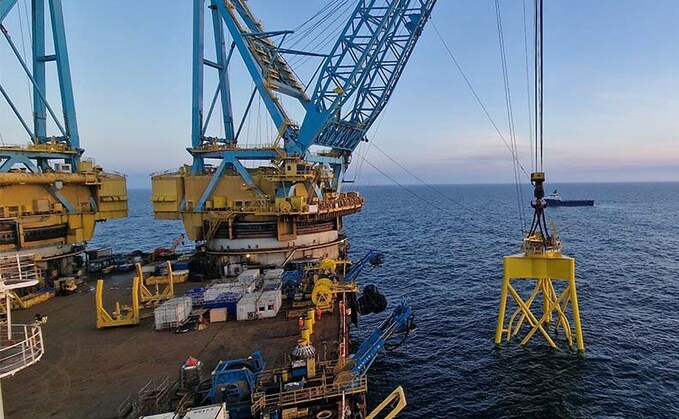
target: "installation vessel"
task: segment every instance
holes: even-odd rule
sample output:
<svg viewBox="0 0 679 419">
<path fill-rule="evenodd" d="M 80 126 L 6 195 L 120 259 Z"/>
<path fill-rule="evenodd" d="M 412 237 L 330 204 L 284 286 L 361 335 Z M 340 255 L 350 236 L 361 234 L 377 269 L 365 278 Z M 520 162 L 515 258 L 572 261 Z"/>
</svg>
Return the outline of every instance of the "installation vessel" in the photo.
<svg viewBox="0 0 679 419">
<path fill-rule="evenodd" d="M 353 152 L 361 142 L 367 141 L 366 134 L 387 103 L 435 4 L 435 0 L 359 0 L 329 53 L 304 52 L 282 47 L 291 31 L 267 31 L 253 14 L 246 1 L 211 1 L 210 6 L 216 48 L 215 61 L 206 59 L 204 52 L 204 0 L 195 0 L 194 4 L 192 140 L 189 152 L 193 158 L 192 164 L 175 171 L 155 175 L 152 179 L 152 199 L 156 219 L 182 219 L 190 239 L 200 242 L 216 264 L 232 275 L 242 270 L 243 265 L 255 263 L 281 265 L 287 260 L 304 257 L 337 257 L 343 254 L 342 217 L 361 211 L 365 200 L 356 192 L 342 192 L 342 183 Z M 243 118 L 236 122 L 233 114 L 229 70 L 234 50 L 238 51 L 254 84 Z M 243 146 L 240 141 L 247 115 L 257 94 L 273 122 L 275 132 L 272 138 L 262 139 L 265 145 Z M 303 84 L 284 57 L 289 55 L 318 57 L 321 61 L 311 80 Z M 203 110 L 204 66 L 217 70 L 219 82 L 206 117 Z M 223 138 L 206 136 L 206 130 L 218 98 L 221 109 Z M 284 99 L 301 104 L 302 123 L 295 122 L 284 105 Z M 225 42 L 224 25 L 232 39 L 230 46 Z"/>
</svg>

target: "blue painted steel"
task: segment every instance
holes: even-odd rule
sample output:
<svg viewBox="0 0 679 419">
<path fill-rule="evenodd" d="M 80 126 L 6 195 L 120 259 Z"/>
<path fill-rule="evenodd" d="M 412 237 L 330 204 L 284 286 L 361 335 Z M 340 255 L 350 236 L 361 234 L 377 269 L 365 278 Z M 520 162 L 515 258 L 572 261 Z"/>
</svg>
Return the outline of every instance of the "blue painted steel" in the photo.
<svg viewBox="0 0 679 419">
<path fill-rule="evenodd" d="M 205 203 L 211 196 L 222 175 L 224 172 L 226 167 L 230 161 L 224 158 L 214 173 L 208 185 L 204 191 L 201 197 L 196 206 L 195 211 L 201 211 L 204 209 Z"/>
<path fill-rule="evenodd" d="M 212 144 L 215 142 L 229 144 L 234 143 L 234 135 L 233 117 L 228 74 L 228 65 L 231 55 L 231 49 L 228 58 L 226 54 L 224 33 L 221 16 L 218 11 L 215 0 L 210 0 L 210 5 L 216 55 L 216 63 L 204 58 L 204 28 L 205 20 L 204 16 L 205 0 L 194 0 L 193 7 L 193 62 L 192 69 L 193 73 L 192 114 L 192 148 L 197 149 L 206 143 Z M 204 119 L 203 110 L 204 82 L 204 65 L 218 70 L 219 82 L 207 116 Z M 221 101 L 225 139 L 205 138 L 206 130 L 218 95 Z M 204 155 L 193 154 L 195 159 L 192 168 L 192 174 L 201 174 L 204 169 Z"/>
<path fill-rule="evenodd" d="M 211 375 L 212 385 L 209 393 L 209 397 L 212 403 L 225 403 L 229 412 L 229 417 L 237 419 L 242 418 L 250 418 L 251 395 L 255 388 L 255 384 L 265 367 L 265 363 L 260 352 L 256 351 L 252 356 L 246 359 L 240 359 L 220 362 Z"/>
<path fill-rule="evenodd" d="M 32 0 L 31 14 L 32 18 L 32 69 L 29 69 L 5 28 L 0 27 L 17 59 L 31 83 L 33 90 L 33 131 L 29 130 L 25 119 L 19 115 L 9 97 L 3 91 L 3 95 L 28 133 L 32 143 L 47 143 L 54 139 L 59 143 L 66 144 L 69 149 L 68 153 L 57 152 L 37 154 L 29 150 L 25 151 L 27 158 L 36 159 L 40 169 L 48 168 L 48 159 L 61 159 L 71 164 L 72 171 L 77 171 L 78 158 L 83 152 L 80 145 L 67 45 L 61 0 Z M 47 100 L 46 63 L 52 61 L 56 62 L 63 119 L 63 124 Z M 53 41 L 54 54 L 46 55 L 46 6 L 49 6 L 50 24 Z M 11 0 L 0 0 L 0 22 L 5 18 L 16 2 Z M 59 136 L 50 135 L 47 131 L 47 118 L 48 112 L 60 132 Z M 10 162 L 6 160 L 1 167 L 7 167 Z M 20 159 L 10 157 L 11 161 L 18 162 Z"/>
<path fill-rule="evenodd" d="M 4 153 L 0 154 L 0 158 L 4 158 L 8 160 L 5 160 L 0 167 L 0 173 L 7 173 L 14 165 L 19 164 L 23 164 L 30 171 L 34 173 L 40 172 L 39 170 L 33 163 L 29 158 L 22 154 L 12 153 Z"/>
<path fill-rule="evenodd" d="M 414 312 L 409 304 L 403 299 L 393 311 L 381 324 L 361 345 L 356 353 L 349 357 L 357 362 L 350 368 L 355 375 L 354 383 L 356 382 L 367 373 L 380 351 L 384 348 L 387 340 L 397 334 L 404 334 L 414 329 Z"/>
<path fill-rule="evenodd" d="M 16 4 L 17 0 L 0 0 L 0 23 L 1 23 L 14 6 Z"/>
<path fill-rule="evenodd" d="M 44 185 L 44 188 L 56 199 L 66 208 L 69 213 L 75 213 L 77 212 L 75 208 L 61 193 L 55 186 L 51 185 Z M 95 207 L 96 209 L 96 204 Z"/>
<path fill-rule="evenodd" d="M 40 103 L 44 104 L 52 117 L 55 123 L 66 140 L 68 136 L 67 132 L 62 125 L 46 99 L 44 86 L 39 85 L 37 81 L 33 76 L 27 65 L 21 56 L 21 55 L 16 46 L 7 32 L 3 30 L 3 34 L 8 42 L 18 61 L 32 84 L 34 91 L 38 96 Z"/>
<path fill-rule="evenodd" d="M 375 250 L 369 250 L 363 257 L 356 262 L 352 264 L 350 270 L 346 274 L 344 280 L 346 282 L 352 282 L 356 280 L 360 274 L 363 269 L 369 265 L 374 267 L 384 264 L 384 255 L 381 251 Z"/>
<path fill-rule="evenodd" d="M 304 155 L 304 151 L 296 143 L 298 126 L 291 121 L 281 103 L 276 96 L 276 92 L 296 98 L 306 108 L 309 104 L 309 100 L 302 85 L 297 79 L 294 73 L 268 36 L 284 34 L 288 31 L 278 32 L 266 32 L 250 11 L 245 2 L 241 0 L 234 0 L 229 2 L 229 7 L 223 2 L 217 2 L 217 8 L 225 23 L 242 57 L 268 112 L 284 141 L 286 150 L 290 154 Z"/>
<path fill-rule="evenodd" d="M 36 81 L 41 91 L 46 85 L 46 61 L 39 58 L 45 56 L 45 9 L 44 0 L 34 0 L 32 4 L 32 24 L 33 32 L 32 41 L 33 63 L 33 73 Z M 35 135 L 38 139 L 47 138 L 47 111 L 45 102 L 42 101 L 39 95 L 39 89 L 33 89 L 33 119 Z"/>
<path fill-rule="evenodd" d="M 204 47 L 204 0 L 194 0 L 193 5 L 193 49 L 192 72 L 192 147 L 196 148 L 200 146 L 202 141 L 201 135 L 202 131 L 203 105 L 203 69 Z M 194 158 L 193 170 L 199 173 L 203 170 L 203 160 Z"/>
<path fill-rule="evenodd" d="M 3 96 L 19 121 L 29 135 L 30 138 L 34 138 L 34 134 L 31 131 L 26 122 L 21 115 L 19 111 L 14 104 L 6 91 L 0 83 L 0 92 Z"/>
<path fill-rule="evenodd" d="M 212 14 L 213 28 L 215 35 L 215 44 L 217 63 L 221 68 L 219 71 L 219 86 L 222 106 L 223 122 L 226 142 L 229 143 L 233 142 L 234 138 L 233 115 L 230 94 L 230 89 L 228 73 L 228 63 L 226 54 L 224 34 L 222 22 L 216 7 L 214 7 L 215 0 L 212 0 Z"/>
<path fill-rule="evenodd" d="M 76 116 L 76 112 L 68 54 L 61 0 L 49 0 L 52 28 L 58 75 L 64 118 L 68 141 L 71 147 L 76 150 L 80 149 L 79 135 Z"/>
<path fill-rule="evenodd" d="M 321 70 L 312 100 L 316 106 L 314 112 L 308 112 L 300 129 L 299 143 L 303 147 L 314 144 L 352 151 L 360 142 L 386 104 L 421 33 L 437 0 L 395 0 L 379 6 L 375 0 L 363 0 L 359 4 L 341 36 Z M 340 119 L 336 116 L 343 105 L 349 103 L 353 106 Z"/>
<path fill-rule="evenodd" d="M 339 39 L 323 63 L 311 99 L 282 55 L 284 52 L 303 53 L 282 48 L 273 41 L 273 37 L 280 36 L 284 40 L 289 31 L 266 31 L 250 10 L 245 0 L 210 1 L 213 14 L 213 28 L 217 53 L 217 63 L 207 62 L 203 57 L 204 21 L 204 0 L 194 0 L 194 81 L 192 147 L 189 151 L 194 157 L 193 174 L 204 173 L 204 158 L 224 159 L 197 205 L 197 210 L 203 210 L 205 201 L 209 199 L 226 167 L 224 160 L 237 171 L 249 186 L 257 188 L 240 160 L 265 160 L 285 156 L 301 156 L 309 162 L 331 168 L 334 173 L 332 189 L 339 191 L 353 150 L 364 140 L 367 132 L 387 103 L 437 0 L 359 0 Z M 283 142 L 284 153 L 278 153 L 271 150 L 245 155 L 246 149 L 218 150 L 200 149 L 204 142 L 202 124 L 202 65 L 209 65 L 219 69 L 222 103 L 227 141 L 233 138 L 233 118 L 228 90 L 228 59 L 224 60 L 224 36 L 221 23 L 217 23 L 217 15 L 223 20 L 266 108 Z M 291 120 L 276 94 L 284 94 L 299 100 L 306 112 L 301 127 Z M 309 149 L 313 144 L 332 148 L 339 152 L 335 157 L 313 155 Z M 251 98 L 246 111 L 250 110 Z"/>
</svg>

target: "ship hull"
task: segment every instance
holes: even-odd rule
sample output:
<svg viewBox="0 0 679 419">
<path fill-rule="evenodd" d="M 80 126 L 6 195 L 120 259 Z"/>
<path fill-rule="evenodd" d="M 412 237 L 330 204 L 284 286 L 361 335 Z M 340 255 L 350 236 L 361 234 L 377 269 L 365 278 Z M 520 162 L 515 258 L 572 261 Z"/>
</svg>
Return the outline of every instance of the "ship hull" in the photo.
<svg viewBox="0 0 679 419">
<path fill-rule="evenodd" d="M 548 207 L 555 207 L 559 206 L 564 207 L 573 207 L 590 206 L 594 206 L 594 200 L 557 200 L 545 199 Z"/>
</svg>

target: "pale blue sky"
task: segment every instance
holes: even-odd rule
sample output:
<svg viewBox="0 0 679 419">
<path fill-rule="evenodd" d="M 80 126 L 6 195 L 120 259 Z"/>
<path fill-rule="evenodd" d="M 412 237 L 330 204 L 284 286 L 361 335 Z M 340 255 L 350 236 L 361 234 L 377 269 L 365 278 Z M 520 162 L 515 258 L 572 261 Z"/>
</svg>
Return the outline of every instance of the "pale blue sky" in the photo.
<svg viewBox="0 0 679 419">
<path fill-rule="evenodd" d="M 553 182 L 679 180 L 679 3 L 675 0 L 549 0 L 545 1 L 545 169 Z M 190 161 L 185 148 L 190 144 L 191 44 L 191 0 L 105 1 L 63 0 L 82 147 L 104 167 L 129 174 L 131 186 L 147 186 L 150 172 L 173 168 Z M 371 132 L 372 141 L 427 182 L 438 183 L 513 182 L 510 156 L 456 69 L 431 23 L 424 33 L 381 120 Z M 438 0 L 432 19 L 505 136 L 508 132 L 493 0 Z M 523 165 L 530 170 L 522 0 L 501 0 L 516 127 Z M 250 0 L 251 7 L 269 30 L 294 28 L 325 4 L 327 0 Z M 0 39 L 0 80 L 26 112 L 29 108 L 27 87 L 4 39 Z M 26 136 L 3 100 L 0 104 L 0 134 L 6 143 L 26 143 Z M 360 148 L 370 162 L 404 183 L 416 182 L 374 149 Z M 237 111 L 246 99 L 252 84 L 238 62 L 231 72 Z M 4 21 L 16 43 L 22 44 L 18 8 Z M 361 167 L 361 181 L 389 183 L 366 164 Z M 271 131 L 270 125 L 254 121 L 249 131 L 249 139 Z M 352 172 L 360 166 L 356 156 Z M 25 0 L 18 0 L 22 14 Z"/>
</svg>

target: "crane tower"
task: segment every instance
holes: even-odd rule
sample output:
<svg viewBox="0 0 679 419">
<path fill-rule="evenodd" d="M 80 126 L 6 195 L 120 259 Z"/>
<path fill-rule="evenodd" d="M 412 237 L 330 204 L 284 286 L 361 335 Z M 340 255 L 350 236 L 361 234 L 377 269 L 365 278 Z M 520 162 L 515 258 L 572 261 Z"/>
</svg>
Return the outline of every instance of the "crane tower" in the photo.
<svg viewBox="0 0 679 419">
<path fill-rule="evenodd" d="M 190 239 L 204 243 L 206 250 L 231 269 L 246 263 L 279 264 L 292 257 L 337 257 L 344 240 L 341 234 L 343 216 L 361 211 L 365 200 L 356 192 L 342 192 L 342 182 L 352 154 L 387 103 L 436 2 L 432 0 L 359 0 L 330 53 L 324 56 L 316 76 L 306 89 L 283 55 L 305 53 L 281 48 L 281 39 L 292 31 L 267 31 L 244 0 L 193 0 L 193 87 L 191 163 L 176 171 L 152 177 L 152 198 L 155 216 L 159 219 L 182 219 Z M 275 138 L 265 139 L 267 146 L 245 147 L 239 144 L 240 127 L 234 122 L 228 70 L 235 50 L 241 56 L 276 130 Z M 224 138 L 207 137 L 204 131 L 214 107 L 203 117 L 203 71 L 205 67 L 216 69 L 219 81 L 214 98 L 220 97 Z M 208 9 L 210 14 L 216 50 L 215 62 L 204 57 L 205 13 Z M 300 103 L 304 113 L 302 123 L 294 122 L 284 106 L 281 95 Z M 232 40 L 230 47 L 225 43 L 225 27 Z"/>
<path fill-rule="evenodd" d="M 8 90 L 0 84 L 0 91 L 10 110 L 27 135 L 22 145 L 0 145 L 0 255 L 28 254 L 35 255 L 43 269 L 67 273 L 71 271 L 73 256 L 84 250 L 84 245 L 93 235 L 96 221 L 125 217 L 127 213 L 126 178 L 122 175 L 106 172 L 92 160 L 83 157 L 78 130 L 61 0 L 31 0 L 31 63 L 20 51 L 3 21 L 17 4 L 17 0 L 0 0 L 0 33 L 27 78 L 32 92 L 32 120 L 25 118 Z M 47 63 L 55 62 L 63 117 L 57 116 L 54 105 L 47 97 Z M 51 29 L 52 39 L 50 43 L 46 42 Z M 47 132 L 53 127 L 57 128 L 55 133 Z M 53 44 L 53 52 L 46 51 Z"/>
</svg>

